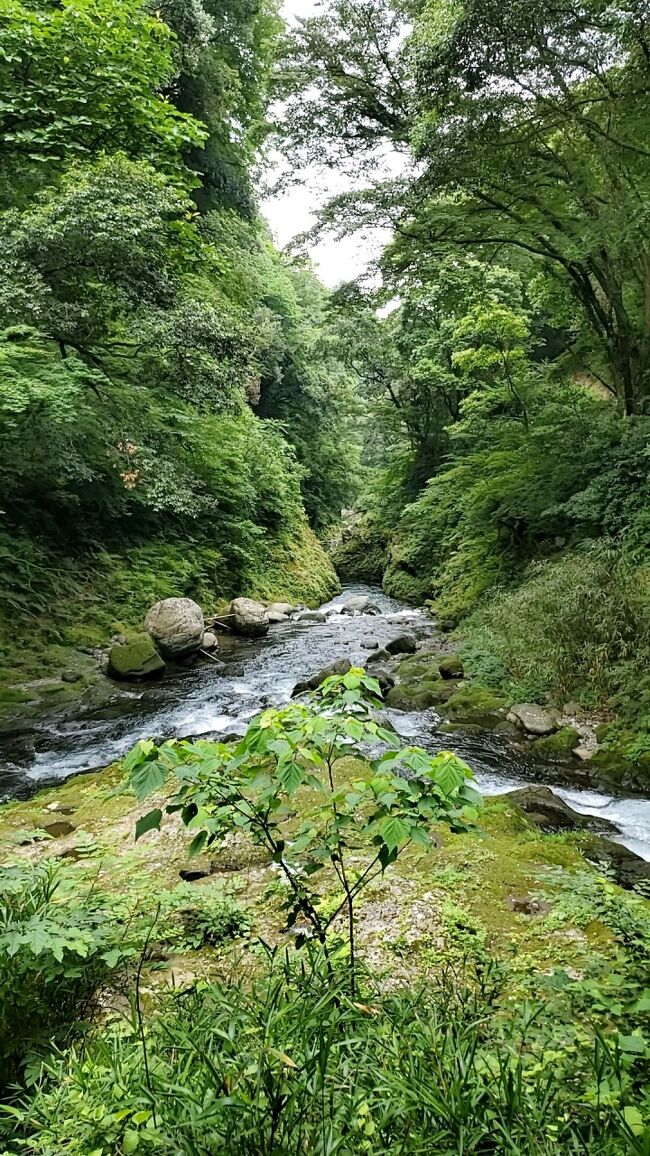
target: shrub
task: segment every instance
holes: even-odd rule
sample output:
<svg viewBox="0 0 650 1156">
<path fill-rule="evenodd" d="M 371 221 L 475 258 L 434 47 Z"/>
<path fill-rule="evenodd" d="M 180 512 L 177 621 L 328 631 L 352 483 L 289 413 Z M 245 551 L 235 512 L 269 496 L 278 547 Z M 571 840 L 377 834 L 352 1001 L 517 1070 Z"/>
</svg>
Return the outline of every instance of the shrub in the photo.
<svg viewBox="0 0 650 1156">
<path fill-rule="evenodd" d="M 54 1044 L 69 1041 L 79 1029 L 99 984 L 135 950 L 124 929 L 111 920 L 109 901 L 89 884 L 81 892 L 76 878 L 58 865 L 47 861 L 37 865 L 21 865 L 0 868 L 0 1003 L 2 1010 L 0 1021 L 0 1087 L 5 1088 L 19 1078 L 31 1054 L 35 1059 Z"/>
</svg>

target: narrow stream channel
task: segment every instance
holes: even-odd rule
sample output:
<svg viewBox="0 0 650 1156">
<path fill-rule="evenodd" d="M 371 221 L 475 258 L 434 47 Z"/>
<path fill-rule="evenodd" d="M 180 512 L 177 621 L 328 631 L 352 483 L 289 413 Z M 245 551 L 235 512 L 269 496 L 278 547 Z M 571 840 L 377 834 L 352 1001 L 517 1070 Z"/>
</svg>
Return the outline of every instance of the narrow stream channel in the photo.
<svg viewBox="0 0 650 1156">
<path fill-rule="evenodd" d="M 347 658 L 355 665 L 365 665 L 369 652 L 362 644 L 377 641 L 381 646 L 406 628 L 422 642 L 434 638 L 436 625 L 424 614 L 406 607 L 369 586 L 349 587 L 328 605 L 335 609 L 353 594 L 369 594 L 381 610 L 381 616 L 331 616 L 325 624 L 289 623 L 273 627 L 265 639 L 250 640 L 225 638 L 220 656 L 228 666 L 222 675 L 206 663 L 168 675 L 161 681 L 144 687 L 118 687 L 103 705 L 83 708 L 74 720 L 46 713 L 21 736 L 25 754 L 16 757 L 16 733 L 0 736 L 0 797 L 24 796 L 43 786 L 77 773 L 108 765 L 126 753 L 140 739 L 243 733 L 249 720 L 265 706 L 288 702 L 295 683 L 339 658 Z M 434 711 L 413 714 L 391 711 L 389 715 L 401 736 L 430 750 L 453 749 L 470 764 L 484 793 L 495 794 L 533 782 L 546 781 L 577 810 L 610 819 L 620 828 L 620 842 L 650 861 L 650 798 L 614 796 L 554 783 L 552 769 L 541 768 L 511 748 L 503 737 L 486 731 L 449 734 L 436 733 L 440 721 Z"/>
</svg>

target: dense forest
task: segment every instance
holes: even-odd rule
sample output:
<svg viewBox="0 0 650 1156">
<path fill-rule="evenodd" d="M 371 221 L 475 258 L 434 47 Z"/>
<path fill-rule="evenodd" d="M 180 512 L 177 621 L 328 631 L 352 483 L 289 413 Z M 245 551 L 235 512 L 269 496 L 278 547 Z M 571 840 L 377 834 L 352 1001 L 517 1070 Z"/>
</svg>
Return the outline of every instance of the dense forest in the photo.
<svg viewBox="0 0 650 1156">
<path fill-rule="evenodd" d="M 384 1156 L 647 1156 L 650 1151 L 650 875 L 642 817 L 632 839 L 605 816 L 607 803 L 648 806 L 650 759 L 650 6 L 640 0 L 320 0 L 303 15 L 263 0 L 0 0 L 0 743 L 9 734 L 10 771 L 30 767 L 29 787 L 0 807 L 0 1148 L 10 1156 L 126 1156 L 135 1152 L 190 1156 Z M 39 792 L 39 735 L 73 753 L 89 727 L 134 716 L 152 685 L 166 698 L 199 692 L 201 674 L 229 686 L 241 731 L 133 730 L 138 745 L 103 770 L 72 757 L 66 780 Z M 326 289 L 308 256 L 314 245 L 377 232 L 391 239 L 354 279 Z M 314 228 L 280 251 L 260 206 L 269 183 L 281 197 L 297 184 L 313 190 Z M 173 598 L 200 616 L 193 644 L 166 652 L 149 615 Z M 516 759 L 515 789 L 484 800 L 473 776 Z M 297 683 L 300 663 L 335 629 L 343 658 Z M 147 668 L 120 682 L 111 656 L 145 638 Z M 245 662 L 278 654 L 255 683 L 255 711 Z M 341 583 L 363 588 L 332 611 Z"/>
</svg>

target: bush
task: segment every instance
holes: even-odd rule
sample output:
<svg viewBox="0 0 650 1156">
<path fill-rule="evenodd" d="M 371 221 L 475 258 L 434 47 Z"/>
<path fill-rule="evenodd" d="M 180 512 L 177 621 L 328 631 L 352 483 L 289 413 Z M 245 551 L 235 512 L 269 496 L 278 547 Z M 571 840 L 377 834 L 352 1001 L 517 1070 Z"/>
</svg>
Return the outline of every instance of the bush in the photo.
<svg viewBox="0 0 650 1156">
<path fill-rule="evenodd" d="M 557 560 L 533 564 L 520 587 L 496 595 L 465 622 L 463 628 L 473 651 L 482 651 L 481 669 L 486 669 L 488 655 L 506 668 L 507 676 L 504 680 L 516 697 L 538 699 L 549 693 L 559 702 L 577 695 L 585 705 L 595 706 L 606 700 L 624 706 L 626 713 L 639 715 L 650 709 L 650 687 L 646 678 L 650 651 L 650 588 L 648 571 L 626 567 L 616 551 L 591 551 L 569 554 Z"/>
<path fill-rule="evenodd" d="M 36 1059 L 55 1043 L 63 1044 L 74 1037 L 86 1015 L 99 984 L 136 949 L 125 937 L 125 931 L 110 918 L 110 904 L 90 883 L 82 893 L 72 875 L 56 864 L 45 862 L 35 866 L 25 865 L 0 868 L 0 1002 L 2 1009 L 0 1024 L 0 1089 L 19 1079 L 30 1055 Z"/>
</svg>

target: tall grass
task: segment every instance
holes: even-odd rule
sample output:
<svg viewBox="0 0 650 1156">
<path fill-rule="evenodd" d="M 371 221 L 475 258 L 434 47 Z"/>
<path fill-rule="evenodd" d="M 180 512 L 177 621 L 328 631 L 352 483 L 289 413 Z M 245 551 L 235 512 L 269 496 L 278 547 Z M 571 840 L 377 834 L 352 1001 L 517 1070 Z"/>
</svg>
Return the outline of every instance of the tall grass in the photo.
<svg viewBox="0 0 650 1156">
<path fill-rule="evenodd" d="M 204 985 L 169 998 L 147 1024 L 145 1065 L 136 1022 L 104 1028 L 84 1051 L 72 1051 L 49 1069 L 48 1079 L 20 1117 L 17 1143 L 42 1156 L 107 1155 L 138 1151 L 190 1156 L 215 1156 L 227 1153 L 242 1156 L 351 1156 L 363 1153 L 427 1154 L 435 1156 L 555 1156 L 559 1153 L 610 1156 L 643 1151 L 616 1112 L 593 1105 L 583 1093 L 593 1074 L 595 1062 L 587 1046 L 581 1055 L 567 1051 L 572 1067 L 567 1080 L 558 1079 L 557 1064 L 539 1065 L 525 1038 L 536 1017 L 524 1015 L 515 1028 L 498 1015 L 499 974 L 490 968 L 464 976 L 448 974 L 418 991 L 382 995 L 366 976 L 364 995 L 353 1001 L 346 993 L 347 979 L 334 983 L 316 957 L 299 969 L 276 965 L 256 982 Z"/>
</svg>

